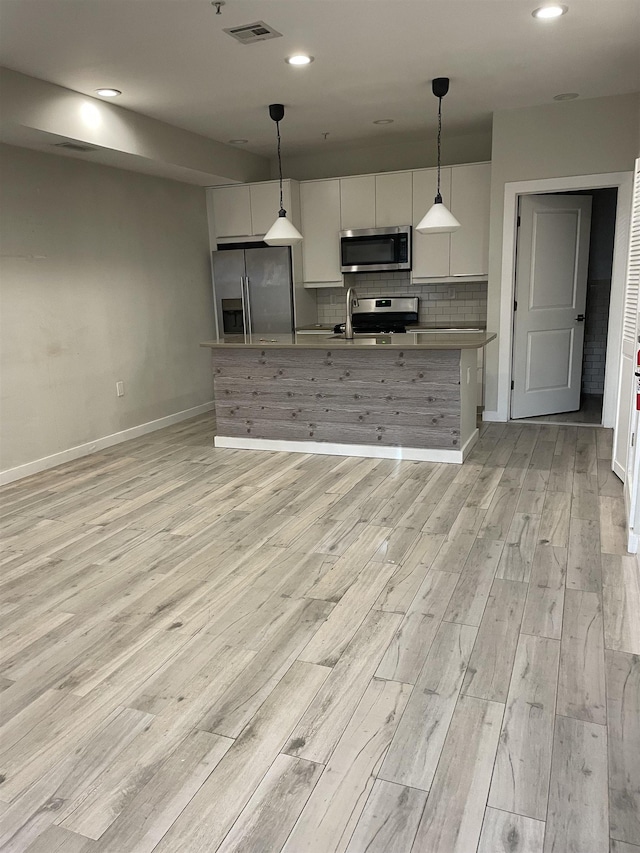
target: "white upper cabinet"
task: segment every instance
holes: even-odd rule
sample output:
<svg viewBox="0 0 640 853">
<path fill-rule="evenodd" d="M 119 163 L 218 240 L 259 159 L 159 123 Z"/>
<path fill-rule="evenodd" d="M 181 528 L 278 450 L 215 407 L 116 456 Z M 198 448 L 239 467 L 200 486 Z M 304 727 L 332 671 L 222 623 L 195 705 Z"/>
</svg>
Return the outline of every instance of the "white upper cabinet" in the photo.
<svg viewBox="0 0 640 853">
<path fill-rule="evenodd" d="M 340 179 L 341 224 L 342 230 L 374 228 L 376 224 L 376 178 L 373 174 Z"/>
<path fill-rule="evenodd" d="M 216 237 L 221 238 L 263 236 L 275 221 L 279 211 L 279 181 L 272 181 L 252 184 L 242 184 L 212 188 L 214 224 Z M 291 214 L 291 181 L 285 181 L 283 185 L 283 200 L 285 209 Z"/>
<path fill-rule="evenodd" d="M 214 223 L 216 237 L 226 237 L 247 236 L 252 234 L 250 195 L 250 189 L 248 185 L 238 185 L 214 188 L 212 192 L 213 201 Z"/>
<path fill-rule="evenodd" d="M 490 195 L 490 164 L 472 164 L 454 167 L 451 171 L 451 210 L 461 224 L 461 228 L 451 236 L 450 276 L 467 276 L 475 276 L 488 274 L 489 219 Z"/>
<path fill-rule="evenodd" d="M 420 235 L 415 228 L 432 204 L 436 193 L 437 170 L 433 168 L 410 171 L 306 181 L 298 185 L 297 181 L 284 180 L 283 203 L 293 222 L 302 232 L 303 279 L 307 287 L 343 286 L 344 282 L 340 267 L 339 230 L 399 226 L 413 223 L 413 280 L 467 278 L 487 277 L 490 191 L 490 163 L 444 167 L 441 172 L 441 192 L 445 203 L 461 223 L 461 228 L 453 234 Z M 279 208 L 279 181 L 269 181 L 211 188 L 207 190 L 209 211 L 213 213 L 212 242 L 262 238 L 275 221 Z M 301 222 L 298 218 L 298 197 L 301 205 Z"/>
<path fill-rule="evenodd" d="M 301 201 L 303 268 L 304 282 L 306 286 L 316 287 L 343 286 L 339 248 L 339 233 L 341 226 L 340 179 L 303 182 L 300 187 Z"/>
<path fill-rule="evenodd" d="M 461 224 L 461 228 L 452 234 L 436 234 L 422 235 L 414 229 L 433 203 L 437 189 L 437 169 L 418 170 L 413 172 L 413 279 L 448 278 L 469 278 L 486 277 L 488 270 L 488 245 L 490 190 L 490 164 L 482 163 L 442 168 L 441 173 L 441 192 L 443 200 Z"/>
<path fill-rule="evenodd" d="M 350 177 L 340 179 L 341 200 L 341 221 L 343 230 L 351 229 L 400 226 L 409 224 L 411 220 L 412 196 L 411 172 L 402 172 Z"/>
<path fill-rule="evenodd" d="M 251 184 L 250 189 L 250 195 L 252 226 L 252 235 L 264 235 L 274 223 L 278 215 L 280 205 L 279 196 L 279 182 L 268 182 L 259 184 Z M 286 183 L 283 187 L 283 201 L 285 209 L 290 213 L 290 185 Z"/>
<path fill-rule="evenodd" d="M 450 234 L 420 234 L 415 229 L 434 202 L 437 191 L 437 169 L 413 171 L 413 263 L 412 278 L 450 277 Z M 443 168 L 441 172 L 441 192 L 444 204 L 450 207 L 451 185 L 451 168 Z"/>
<path fill-rule="evenodd" d="M 379 174 L 375 176 L 375 227 L 387 227 L 408 225 L 411 221 L 412 211 L 412 172 L 399 172 L 397 173 Z"/>
</svg>

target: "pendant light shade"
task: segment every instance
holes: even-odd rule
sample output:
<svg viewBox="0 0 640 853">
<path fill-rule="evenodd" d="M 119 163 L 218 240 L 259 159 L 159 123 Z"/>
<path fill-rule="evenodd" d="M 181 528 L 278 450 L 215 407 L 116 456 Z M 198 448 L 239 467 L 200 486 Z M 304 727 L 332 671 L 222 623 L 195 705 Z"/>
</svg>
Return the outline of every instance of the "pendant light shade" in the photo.
<svg viewBox="0 0 640 853">
<path fill-rule="evenodd" d="M 438 125 L 437 148 L 437 192 L 434 203 L 419 223 L 416 229 L 420 234 L 451 233 L 457 231 L 461 226 L 459 222 L 444 204 L 440 191 L 441 163 L 441 131 L 442 125 L 441 108 L 442 98 L 447 94 L 449 87 L 449 78 L 435 78 L 432 82 L 432 92 L 438 99 Z"/>
<path fill-rule="evenodd" d="M 265 235 L 264 240 L 269 246 L 286 246 L 295 245 L 301 242 L 303 238 L 299 231 L 295 227 L 286 216 L 286 211 L 281 210 L 277 219 Z"/>
<path fill-rule="evenodd" d="M 441 200 L 435 202 L 425 215 L 416 228 L 418 232 L 426 234 L 431 233 L 451 233 L 459 229 L 461 226 L 459 222 L 448 209 Z"/>
<path fill-rule="evenodd" d="M 279 123 L 284 116 L 284 106 L 280 104 L 270 104 L 269 109 L 270 118 L 276 123 L 277 135 L 277 150 L 279 173 L 280 207 L 277 219 L 265 235 L 264 240 L 269 246 L 292 246 L 301 242 L 303 237 L 287 217 L 286 211 L 283 206 L 283 186 L 281 152 L 281 144 Z"/>
</svg>

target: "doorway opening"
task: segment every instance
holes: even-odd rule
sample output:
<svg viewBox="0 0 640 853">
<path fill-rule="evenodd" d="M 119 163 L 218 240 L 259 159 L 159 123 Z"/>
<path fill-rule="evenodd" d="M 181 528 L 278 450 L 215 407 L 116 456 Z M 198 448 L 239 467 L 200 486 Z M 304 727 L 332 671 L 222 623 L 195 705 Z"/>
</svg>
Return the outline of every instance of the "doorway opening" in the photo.
<svg viewBox="0 0 640 853">
<path fill-rule="evenodd" d="M 616 428 L 619 414 L 620 371 L 622 362 L 622 321 L 624 308 L 633 187 L 633 171 L 627 171 L 537 179 L 505 183 L 502 231 L 502 246 L 498 304 L 493 306 L 489 299 L 489 308 L 498 311 L 492 322 L 498 330 L 498 339 L 487 348 L 487 398 L 494 403 L 494 407 L 484 407 L 483 421 L 505 422 L 511 419 L 512 342 L 515 272 L 515 249 L 517 233 L 517 204 L 520 196 L 578 190 L 613 187 L 618 189 L 611 293 L 607 345 L 602 425 L 607 428 Z"/>
<path fill-rule="evenodd" d="M 518 199 L 518 226 L 523 203 L 535 205 L 540 219 L 522 213 L 523 228 L 518 227 L 513 324 L 512 387 L 511 420 L 587 426 L 602 426 L 603 404 L 618 192 L 617 186 L 590 189 L 567 190 L 546 194 L 521 195 Z M 580 197 L 588 200 L 582 210 L 563 209 L 563 198 L 571 208 L 571 199 L 566 197 Z M 523 384 L 533 385 L 534 393 L 522 394 L 522 388 L 512 388 L 518 380 Z M 579 227 L 580 213 L 589 220 L 588 229 Z M 519 302 L 521 312 L 532 312 L 531 316 L 515 313 Z M 524 252 L 523 264 L 518 264 L 518 252 Z M 558 210 L 553 203 L 557 197 L 559 204 Z M 544 317 L 541 325 L 536 313 Z"/>
</svg>

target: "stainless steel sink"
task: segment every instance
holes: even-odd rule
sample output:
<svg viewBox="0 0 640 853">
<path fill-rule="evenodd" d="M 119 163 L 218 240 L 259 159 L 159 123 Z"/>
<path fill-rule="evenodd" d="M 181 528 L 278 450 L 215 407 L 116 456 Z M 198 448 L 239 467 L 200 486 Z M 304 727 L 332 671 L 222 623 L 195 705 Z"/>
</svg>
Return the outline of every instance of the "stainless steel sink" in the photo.
<svg viewBox="0 0 640 853">
<path fill-rule="evenodd" d="M 453 334 L 451 333 L 460 334 L 467 333 L 476 334 L 486 331 L 482 328 L 457 328 L 453 327 L 449 328 L 417 329 L 413 329 L 409 327 L 406 331 L 413 334 Z"/>
<path fill-rule="evenodd" d="M 344 334 L 335 334 L 328 336 L 330 340 L 331 339 L 347 340 L 360 339 L 358 340 L 364 339 L 380 337 L 387 337 L 390 335 L 384 335 L 381 333 L 377 335 L 375 334 L 354 334 L 354 338 L 350 339 L 347 339 Z"/>
<path fill-rule="evenodd" d="M 448 328 L 418 329 L 407 327 L 406 333 L 415 335 L 434 334 L 453 335 L 468 334 L 478 334 L 487 331 L 482 328 Z M 372 333 L 354 332 L 354 339 L 361 340 L 375 340 L 379 338 L 390 338 L 394 336 L 394 333 Z M 340 340 L 346 340 L 344 333 L 340 333 L 327 336 L 327 339 Z"/>
</svg>

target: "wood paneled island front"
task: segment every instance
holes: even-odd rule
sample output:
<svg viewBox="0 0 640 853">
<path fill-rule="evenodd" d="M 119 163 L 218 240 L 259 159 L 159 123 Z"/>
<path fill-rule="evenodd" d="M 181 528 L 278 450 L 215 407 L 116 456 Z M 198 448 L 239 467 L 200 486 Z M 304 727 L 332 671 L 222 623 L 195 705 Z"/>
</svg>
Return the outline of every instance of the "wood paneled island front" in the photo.
<svg viewBox="0 0 640 853">
<path fill-rule="evenodd" d="M 477 351 L 496 337 L 493 333 L 422 333 L 364 336 L 349 340 L 334 336 L 302 335 L 226 339 L 201 344 L 212 349 L 215 396 L 216 431 L 215 446 L 224 447 L 461 463 L 479 436 L 476 424 L 476 377 Z"/>
</svg>

